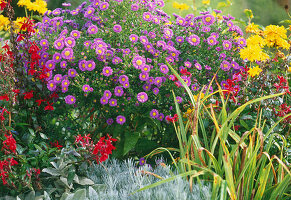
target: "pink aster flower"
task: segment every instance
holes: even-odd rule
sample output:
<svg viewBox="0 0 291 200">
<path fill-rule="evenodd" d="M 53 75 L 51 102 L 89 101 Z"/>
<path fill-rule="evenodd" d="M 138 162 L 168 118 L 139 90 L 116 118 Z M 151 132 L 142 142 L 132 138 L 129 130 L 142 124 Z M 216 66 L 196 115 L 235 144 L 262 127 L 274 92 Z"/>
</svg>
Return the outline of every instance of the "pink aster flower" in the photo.
<svg viewBox="0 0 291 200">
<path fill-rule="evenodd" d="M 69 95 L 65 97 L 65 101 L 68 105 L 69 103 L 70 105 L 75 103 L 76 102 L 76 98 L 72 95 Z"/>
<path fill-rule="evenodd" d="M 62 52 L 61 54 L 64 59 L 68 59 L 68 60 L 73 58 L 73 49 L 71 48 L 65 48 Z"/>
<path fill-rule="evenodd" d="M 200 43 L 200 38 L 196 35 L 194 34 L 188 37 L 188 41 L 191 45 L 196 46 Z"/>
<path fill-rule="evenodd" d="M 137 98 L 139 102 L 143 103 L 147 101 L 148 100 L 148 96 L 147 93 L 143 92 L 141 92 L 137 94 Z"/>
<path fill-rule="evenodd" d="M 64 42 L 62 40 L 58 39 L 54 42 L 54 45 L 55 49 L 60 50 L 64 47 Z"/>
<path fill-rule="evenodd" d="M 122 125 L 126 122 L 126 118 L 124 116 L 120 115 L 118 115 L 116 119 L 116 122 L 121 125 Z"/>
<path fill-rule="evenodd" d="M 138 55 L 134 57 L 132 61 L 133 66 L 137 69 L 139 69 L 145 65 L 146 63 L 146 59 L 145 58 Z"/>
<path fill-rule="evenodd" d="M 87 31 L 89 35 L 90 34 L 96 34 L 98 31 L 98 27 L 96 25 L 92 25 L 90 26 L 89 26 Z"/>
<path fill-rule="evenodd" d="M 112 71 L 113 72 L 112 68 L 107 66 L 108 67 L 104 67 L 102 73 L 103 75 L 108 77 L 108 76 L 112 75 Z"/>
</svg>

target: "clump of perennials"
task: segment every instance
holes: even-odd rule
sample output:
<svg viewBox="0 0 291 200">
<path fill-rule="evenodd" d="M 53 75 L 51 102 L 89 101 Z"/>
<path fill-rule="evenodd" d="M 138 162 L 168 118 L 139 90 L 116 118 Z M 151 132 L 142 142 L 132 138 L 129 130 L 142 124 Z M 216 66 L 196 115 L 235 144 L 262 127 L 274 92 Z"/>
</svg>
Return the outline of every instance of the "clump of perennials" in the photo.
<svg viewBox="0 0 291 200">
<path fill-rule="evenodd" d="M 123 124 L 132 120 L 138 115 L 145 113 L 155 119 L 166 122 L 166 116 L 173 116 L 174 112 L 171 108 L 174 104 L 171 92 L 172 88 L 177 96 L 178 103 L 188 102 L 182 85 L 169 69 L 168 64 L 176 70 L 194 93 L 198 93 L 202 86 L 206 85 L 204 92 L 211 92 L 215 89 L 209 84 L 217 70 L 216 79 L 221 83 L 223 87 L 227 87 L 227 79 L 236 81 L 235 92 L 239 91 L 240 72 L 243 68 L 243 63 L 239 56 L 239 50 L 246 45 L 241 29 L 233 23 L 233 16 L 221 16 L 221 11 L 213 10 L 214 15 L 209 12 L 201 12 L 199 16 L 189 14 L 184 18 L 174 13 L 173 19 L 163 11 L 164 2 L 160 0 L 150 1 L 130 0 L 114 0 L 106 1 L 93 0 L 85 2 L 72 11 L 66 3 L 64 8 L 58 8 L 50 12 L 46 12 L 42 22 L 37 24 L 38 32 L 34 38 L 40 48 L 40 63 L 38 67 L 47 70 L 47 89 L 60 95 L 59 101 L 79 108 L 94 108 L 102 112 L 96 119 L 103 119 L 109 126 L 113 123 Z"/>
</svg>

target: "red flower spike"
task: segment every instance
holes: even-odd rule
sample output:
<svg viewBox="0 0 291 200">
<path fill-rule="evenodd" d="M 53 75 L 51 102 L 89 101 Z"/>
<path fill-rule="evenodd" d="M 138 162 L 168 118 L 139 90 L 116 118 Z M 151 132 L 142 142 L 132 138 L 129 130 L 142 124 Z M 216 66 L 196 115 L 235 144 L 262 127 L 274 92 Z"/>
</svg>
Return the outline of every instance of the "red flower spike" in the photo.
<svg viewBox="0 0 291 200">
<path fill-rule="evenodd" d="M 31 99 L 33 96 L 33 92 L 35 91 L 31 90 L 30 92 L 26 92 L 25 91 L 24 96 L 25 94 L 24 99 Z"/>
<path fill-rule="evenodd" d="M 54 103 L 49 104 L 51 103 L 47 102 L 48 105 L 43 109 L 46 110 L 54 110 L 53 106 L 51 105 Z"/>
<path fill-rule="evenodd" d="M 7 94 L 6 94 L 2 96 L 0 96 L 0 100 L 4 100 L 9 101 L 9 98 Z"/>
</svg>

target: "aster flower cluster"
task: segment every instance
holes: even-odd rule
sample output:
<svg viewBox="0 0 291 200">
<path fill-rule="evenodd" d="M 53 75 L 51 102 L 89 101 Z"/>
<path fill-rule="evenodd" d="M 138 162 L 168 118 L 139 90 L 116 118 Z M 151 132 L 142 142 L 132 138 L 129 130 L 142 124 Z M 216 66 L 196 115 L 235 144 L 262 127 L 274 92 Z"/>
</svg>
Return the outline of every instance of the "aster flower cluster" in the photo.
<svg viewBox="0 0 291 200">
<path fill-rule="evenodd" d="M 129 0 L 117 0 L 103 1 L 95 0 L 88 3 L 84 2 L 74 10 L 70 10 L 68 4 L 63 8 L 58 8 L 45 14 L 42 22 L 38 23 L 36 28 L 40 31 L 34 37 L 41 49 L 40 53 L 41 57 L 39 67 L 48 69 L 46 81 L 48 90 L 59 94 L 66 104 L 87 108 L 94 107 L 101 111 L 100 117 L 110 125 L 115 122 L 119 124 L 124 124 L 136 113 L 146 114 L 157 120 L 166 121 L 165 116 L 173 115 L 172 106 L 174 102 L 171 97 L 171 90 L 174 89 L 178 99 L 178 103 L 187 102 L 182 83 L 169 71 L 168 63 L 179 72 L 184 81 L 194 92 L 199 90 L 202 85 L 208 85 L 210 92 L 214 89 L 209 84 L 217 70 L 216 78 L 220 81 L 230 78 L 242 69 L 242 63 L 238 55 L 239 50 L 244 47 L 246 42 L 242 37 L 242 32 L 238 26 L 234 25 L 231 16 L 216 17 L 208 12 L 204 12 L 197 16 L 190 14 L 184 18 L 175 14 L 173 20 L 162 9 L 165 3 L 161 0 L 149 1 Z"/>
</svg>

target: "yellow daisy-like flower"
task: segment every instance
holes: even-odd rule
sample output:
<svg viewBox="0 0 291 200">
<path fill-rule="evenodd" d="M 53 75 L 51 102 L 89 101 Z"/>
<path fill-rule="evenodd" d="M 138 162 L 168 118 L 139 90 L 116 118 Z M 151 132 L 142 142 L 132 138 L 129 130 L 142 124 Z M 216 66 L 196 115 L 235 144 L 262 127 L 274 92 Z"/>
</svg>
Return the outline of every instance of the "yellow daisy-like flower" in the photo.
<svg viewBox="0 0 291 200">
<path fill-rule="evenodd" d="M 14 21 L 15 27 L 15 32 L 18 33 L 19 32 L 21 27 L 26 20 L 26 18 L 24 17 L 19 17 Z"/>
<path fill-rule="evenodd" d="M 263 33 L 265 37 L 266 45 L 270 47 L 275 46 L 280 47 L 285 49 L 289 49 L 290 48 L 290 44 L 287 41 L 287 30 L 283 27 L 285 26 L 270 25 L 268 26 L 267 26 Z"/>
<path fill-rule="evenodd" d="M 184 4 L 179 4 L 179 3 L 175 1 L 175 3 L 174 1 L 172 5 L 174 6 L 172 7 L 178 9 L 183 10 L 188 10 L 189 8 L 189 6 L 187 4 L 183 3 Z"/>
<path fill-rule="evenodd" d="M 195 95 L 193 95 L 195 101 L 199 100 L 198 99 L 199 94 Z M 204 93 L 200 93 L 200 100 L 204 98 L 205 94 L 204 96 Z"/>
<path fill-rule="evenodd" d="M 9 18 L 6 17 L 2 15 L 0 15 L 0 31 L 4 29 L 6 31 L 8 28 L 10 23 Z"/>
<path fill-rule="evenodd" d="M 257 45 L 261 47 L 264 47 L 265 43 L 266 43 L 264 39 L 265 38 L 263 38 L 258 35 L 254 35 L 250 37 L 245 41 L 247 42 L 247 46 L 252 46 Z"/>
<path fill-rule="evenodd" d="M 262 71 L 263 70 L 258 67 L 260 66 L 256 66 L 256 67 L 251 68 L 247 71 L 250 76 L 253 77 L 260 74 Z"/>
<path fill-rule="evenodd" d="M 242 59 L 246 59 L 252 62 L 255 61 L 264 61 L 268 59 L 269 59 L 269 55 L 263 52 L 259 45 L 250 45 L 252 46 L 248 46 L 245 48 L 240 50 L 240 55 Z"/>
<path fill-rule="evenodd" d="M 210 5 L 210 0 L 202 0 L 202 4 L 206 5 Z"/>
<path fill-rule="evenodd" d="M 27 6 L 31 4 L 31 1 L 29 0 L 19 0 L 17 4 L 19 7 Z"/>
<path fill-rule="evenodd" d="M 246 32 L 249 33 L 259 33 L 260 32 L 259 25 L 253 24 L 255 23 L 250 23 L 250 25 L 249 23 L 247 27 L 246 25 Z"/>
</svg>

